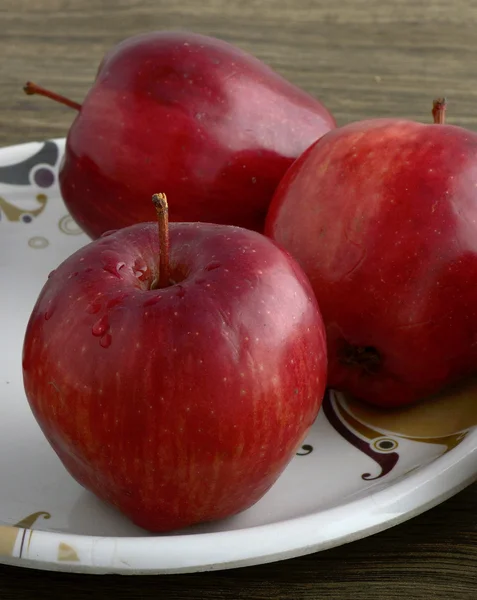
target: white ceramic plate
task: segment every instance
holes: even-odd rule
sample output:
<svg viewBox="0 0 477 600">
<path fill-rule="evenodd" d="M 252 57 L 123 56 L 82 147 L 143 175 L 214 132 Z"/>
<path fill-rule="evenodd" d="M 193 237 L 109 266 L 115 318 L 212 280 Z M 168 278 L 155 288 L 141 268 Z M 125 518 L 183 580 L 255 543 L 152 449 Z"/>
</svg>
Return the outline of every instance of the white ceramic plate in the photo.
<svg viewBox="0 0 477 600">
<path fill-rule="evenodd" d="M 117 512 L 84 490 L 69 476 L 44 438 L 31 413 L 22 386 L 21 357 L 23 337 L 29 313 L 49 272 L 74 251 L 89 241 L 67 213 L 56 182 L 65 140 L 55 140 L 0 149 L 0 502 L 0 562 L 43 569 L 99 573 L 165 573 L 219 569 L 262 563 L 313 552 L 355 540 L 401 522 L 441 502 L 477 479 L 477 384 L 427 404 L 388 414 L 367 408 L 334 393 L 329 394 L 308 439 L 274 487 L 254 507 L 233 518 L 168 535 L 153 536 L 132 525 Z"/>
</svg>

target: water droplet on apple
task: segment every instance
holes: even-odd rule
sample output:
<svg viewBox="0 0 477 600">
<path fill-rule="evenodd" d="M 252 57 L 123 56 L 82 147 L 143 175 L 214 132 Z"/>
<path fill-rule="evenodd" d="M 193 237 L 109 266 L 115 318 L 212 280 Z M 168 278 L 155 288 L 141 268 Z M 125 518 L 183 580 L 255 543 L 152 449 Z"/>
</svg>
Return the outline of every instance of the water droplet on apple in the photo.
<svg viewBox="0 0 477 600">
<path fill-rule="evenodd" d="M 116 297 L 112 298 L 107 302 L 106 307 L 108 309 L 110 309 L 120 304 L 124 299 L 128 297 L 128 293 L 123 293 Z"/>
<path fill-rule="evenodd" d="M 104 315 L 93 325 L 92 330 L 92 334 L 95 336 L 102 336 L 106 333 L 109 328 L 109 323 L 108 316 Z"/>
<path fill-rule="evenodd" d="M 220 267 L 221 265 L 221 263 L 217 261 L 211 261 L 210 263 L 206 265 L 205 270 L 207 271 L 211 271 Z"/>
<path fill-rule="evenodd" d="M 115 264 L 108 264 L 104 265 L 103 270 L 110 273 L 111 274 L 118 278 L 121 278 L 119 271 L 124 265 L 125 267 L 125 263 L 119 263 Z"/>
<path fill-rule="evenodd" d="M 100 311 L 101 307 L 101 303 L 98 301 L 94 301 L 88 305 L 87 309 L 86 309 L 89 314 L 96 314 Z"/>
<path fill-rule="evenodd" d="M 48 275 L 48 279 L 52 277 L 54 274 L 56 270 L 55 269 L 51 271 Z"/>
<path fill-rule="evenodd" d="M 54 307 L 49 307 L 46 311 L 44 315 L 45 320 L 47 321 L 50 319 L 54 312 Z"/>
<path fill-rule="evenodd" d="M 139 279 L 140 279 L 144 276 L 148 269 L 147 265 L 143 259 L 136 259 L 134 264 L 133 271 L 135 276 Z"/>
<path fill-rule="evenodd" d="M 109 230 L 101 234 L 101 238 L 107 237 L 117 232 L 117 229 L 113 230 Z"/>
<path fill-rule="evenodd" d="M 135 260 L 134 267 L 137 271 L 138 270 L 145 272 L 147 269 L 148 268 L 146 263 L 143 259 L 139 258 Z"/>
<path fill-rule="evenodd" d="M 177 297 L 182 298 L 187 294 L 182 286 L 178 286 Z"/>
<path fill-rule="evenodd" d="M 104 348 L 108 348 L 111 344 L 112 342 L 112 338 L 110 334 L 108 333 L 107 333 L 101 337 L 100 342 L 100 346 Z"/>
<path fill-rule="evenodd" d="M 126 266 L 125 262 L 121 260 L 121 256 L 115 251 L 107 249 L 102 252 L 102 258 L 103 270 L 111 274 L 120 279 L 122 278 L 120 274 L 121 269 Z"/>
<path fill-rule="evenodd" d="M 157 296 L 155 295 L 150 298 L 144 303 L 144 307 L 152 306 L 153 305 L 159 302 L 162 298 L 162 296 Z"/>
</svg>

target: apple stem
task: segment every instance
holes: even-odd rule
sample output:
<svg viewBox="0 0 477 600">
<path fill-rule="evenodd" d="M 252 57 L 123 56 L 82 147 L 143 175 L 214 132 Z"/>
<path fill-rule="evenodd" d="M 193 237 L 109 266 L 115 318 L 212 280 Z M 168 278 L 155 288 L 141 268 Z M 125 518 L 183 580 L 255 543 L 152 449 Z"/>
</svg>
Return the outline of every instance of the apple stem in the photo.
<svg viewBox="0 0 477 600">
<path fill-rule="evenodd" d="M 159 245 L 160 252 L 159 259 L 159 275 L 152 288 L 161 288 L 168 287 L 170 283 L 169 250 L 169 235 L 168 212 L 168 205 L 166 195 L 163 193 L 153 194 L 152 201 L 155 207 L 158 221 Z"/>
<path fill-rule="evenodd" d="M 434 124 L 445 124 L 445 115 L 447 104 L 446 98 L 438 98 L 433 101 L 432 116 L 433 116 Z"/>
<path fill-rule="evenodd" d="M 56 93 L 46 89 L 32 82 L 27 82 L 23 88 L 24 92 L 28 95 L 40 95 L 51 99 L 57 102 L 65 105 L 71 108 L 79 111 L 81 108 L 81 104 L 75 102 L 67 98 Z"/>
</svg>

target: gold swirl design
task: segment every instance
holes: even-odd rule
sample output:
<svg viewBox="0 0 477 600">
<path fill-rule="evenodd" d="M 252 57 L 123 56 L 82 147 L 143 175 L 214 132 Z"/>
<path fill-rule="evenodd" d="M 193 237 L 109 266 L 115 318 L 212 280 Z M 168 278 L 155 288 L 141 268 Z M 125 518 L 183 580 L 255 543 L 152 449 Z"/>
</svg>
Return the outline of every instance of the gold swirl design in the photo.
<svg viewBox="0 0 477 600">
<path fill-rule="evenodd" d="M 34 523 L 38 520 L 38 518 L 42 517 L 46 520 L 51 518 L 51 514 L 45 511 L 39 511 L 29 515 L 13 525 L 16 527 L 31 528 Z"/>
<path fill-rule="evenodd" d="M 37 194 L 36 199 L 39 205 L 38 208 L 30 210 L 24 210 L 17 207 L 14 203 L 7 201 L 4 197 L 0 197 L 0 213 L 3 213 L 8 221 L 17 222 L 22 222 L 20 221 L 28 222 L 27 219 L 30 221 L 42 213 L 46 206 L 48 198 L 45 194 Z"/>
<path fill-rule="evenodd" d="M 62 217 L 58 222 L 58 226 L 61 232 L 68 235 L 80 235 L 84 232 L 77 224 L 71 216 L 71 215 L 67 214 Z"/>
</svg>

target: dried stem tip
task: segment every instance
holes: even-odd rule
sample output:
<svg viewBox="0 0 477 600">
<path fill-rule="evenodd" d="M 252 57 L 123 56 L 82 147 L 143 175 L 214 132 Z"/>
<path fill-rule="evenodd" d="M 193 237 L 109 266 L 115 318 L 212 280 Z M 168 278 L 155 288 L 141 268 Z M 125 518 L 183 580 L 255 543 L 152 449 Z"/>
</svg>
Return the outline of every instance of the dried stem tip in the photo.
<svg viewBox="0 0 477 600">
<path fill-rule="evenodd" d="M 433 116 L 434 124 L 445 124 L 445 114 L 447 106 L 447 102 L 446 98 L 438 98 L 433 101 L 432 116 Z"/>
</svg>

